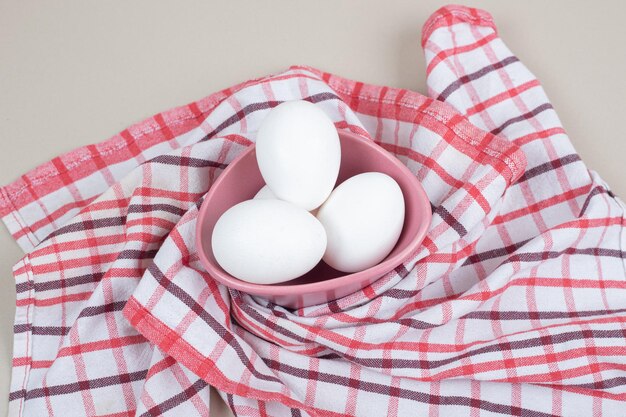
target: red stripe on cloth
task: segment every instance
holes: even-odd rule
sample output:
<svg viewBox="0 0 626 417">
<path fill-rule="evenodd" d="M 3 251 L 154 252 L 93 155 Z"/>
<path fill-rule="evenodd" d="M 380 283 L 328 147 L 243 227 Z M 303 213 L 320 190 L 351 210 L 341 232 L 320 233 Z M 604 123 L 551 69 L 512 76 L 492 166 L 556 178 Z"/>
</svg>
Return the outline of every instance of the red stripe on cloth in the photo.
<svg viewBox="0 0 626 417">
<path fill-rule="evenodd" d="M 533 79 L 519 86 L 515 87 L 511 89 L 498 94 L 482 102 L 477 103 L 473 106 L 469 108 L 465 111 L 466 116 L 469 117 L 475 114 L 483 111 L 490 107 L 509 99 L 513 96 L 519 95 L 524 92 L 532 88 L 540 86 L 538 79 Z"/>
<path fill-rule="evenodd" d="M 560 194 L 519 209 L 510 212 L 502 215 L 499 215 L 494 219 L 493 224 L 504 224 L 510 221 L 528 214 L 540 212 L 545 209 L 558 204 L 568 201 L 585 194 L 589 191 L 590 186 L 583 186 Z"/>
<path fill-rule="evenodd" d="M 129 336 L 113 338 L 94 342 L 87 342 L 63 347 L 59 350 L 58 355 L 60 357 L 78 355 L 89 352 L 93 352 L 101 350 L 105 350 L 120 347 L 134 345 L 146 342 L 146 339 L 141 335 L 135 335 L 133 336 Z"/>
<path fill-rule="evenodd" d="M 31 361 L 32 363 L 32 358 L 30 357 L 14 357 L 12 361 L 12 365 L 13 367 L 30 365 Z"/>
<path fill-rule="evenodd" d="M 563 128 L 559 127 L 555 127 L 537 132 L 533 132 L 513 140 L 514 143 L 519 146 L 523 146 L 536 140 L 547 139 L 552 137 L 556 135 L 563 135 L 566 141 L 566 132 Z"/>
<path fill-rule="evenodd" d="M 166 325 L 153 316 L 135 298 L 130 297 L 124 309 L 124 315 L 134 327 L 153 343 L 168 353 L 178 361 L 198 375 L 212 386 L 218 389 L 232 394 L 255 398 L 264 401 L 278 401 L 290 407 L 299 408 L 314 414 L 320 411 L 281 393 L 265 391 L 242 385 L 237 381 L 231 381 L 223 374 L 212 360 L 204 356 L 185 340 L 175 333 Z M 332 417 L 351 417 L 346 414 L 324 410 L 325 416 Z"/>
<path fill-rule="evenodd" d="M 422 29 L 422 47 L 426 46 L 426 42 L 435 30 L 441 27 L 448 27 L 458 23 L 469 23 L 473 25 L 491 27 L 497 33 L 497 29 L 491 15 L 487 12 L 483 10 L 457 5 L 449 5 L 441 8 L 434 12 L 425 22 Z"/>
<path fill-rule="evenodd" d="M 148 148 L 199 126 L 209 112 L 227 96 L 226 90 L 222 90 L 193 103 L 175 108 L 146 119 L 130 127 L 119 134 L 105 141 L 95 145 L 89 145 L 69 152 L 59 157 L 65 166 L 71 167 L 73 180 L 75 181 L 86 177 L 101 169 L 131 159 L 139 154 L 139 150 Z M 57 170 L 52 162 L 48 162 L 27 173 L 25 177 L 35 183 L 36 193 L 40 198 L 62 187 L 62 183 L 53 182 L 57 176 L 67 174 L 68 169 Z M 23 179 L 19 179 L 4 187 L 5 197 L 0 194 L 0 218 L 12 211 L 19 209 L 33 202 L 33 198 L 24 193 L 27 184 Z M 255 83 L 260 83 L 264 79 L 259 79 L 238 84 L 232 90 L 237 90 Z M 156 117 L 163 121 L 163 125 L 155 124 Z M 167 134 L 162 133 L 163 128 L 167 130 Z"/>
<path fill-rule="evenodd" d="M 425 97 L 410 91 L 405 93 L 403 102 L 379 102 L 378 97 L 381 87 L 360 85 L 352 81 L 331 76 L 329 82 L 332 88 L 338 92 L 344 101 L 350 102 L 352 107 L 365 114 L 375 116 L 380 112 L 381 117 L 392 118 L 397 114 L 400 121 L 412 122 L 415 118 L 415 112 L 408 113 L 406 109 L 410 107 L 415 109 L 424 108 L 423 126 L 447 140 L 449 144 L 473 159 L 477 159 L 478 155 L 505 175 L 509 181 L 514 181 L 523 174 L 526 164 L 526 158 L 522 151 L 515 145 L 508 141 L 478 129 L 444 103 Z M 473 138 L 485 138 L 485 134 L 489 137 L 480 143 L 480 148 Z M 398 94 L 397 90 L 389 88 L 394 94 Z"/>
<path fill-rule="evenodd" d="M 493 32 L 475 42 L 466 45 L 460 46 L 456 46 L 450 49 L 442 50 L 436 54 L 428 64 L 426 70 L 427 74 L 431 72 L 437 65 L 451 56 L 456 55 L 462 53 L 469 52 L 473 50 L 481 47 L 495 39 L 499 38 L 498 37 L 497 33 Z"/>
<path fill-rule="evenodd" d="M 610 392 L 590 389 L 579 388 L 575 386 L 562 385 L 556 384 L 549 384 L 549 387 L 568 392 L 580 394 L 591 397 L 609 399 L 617 401 L 626 401 L 626 394 L 621 393 L 615 394 Z M 594 414 L 599 416 L 602 414 Z"/>
<path fill-rule="evenodd" d="M 31 365 L 32 369 L 42 369 L 49 368 L 55 362 L 52 360 L 41 360 L 37 361 L 32 361 Z"/>
<path fill-rule="evenodd" d="M 585 347 L 556 352 L 551 355 L 541 355 L 525 357 L 518 357 L 508 360 L 498 360 L 472 363 L 470 366 L 454 368 L 434 374 L 432 379 L 427 379 L 434 381 L 460 377 L 468 375 L 478 375 L 482 373 L 496 371 L 502 369 L 518 369 L 524 367 L 531 367 L 575 359 L 585 355 L 587 351 Z M 557 382 L 583 375 L 588 375 L 599 371 L 591 371 L 591 367 L 587 366 L 580 369 L 572 371 L 567 369 L 539 374 L 531 374 L 522 376 L 515 378 L 515 383 L 546 383 Z M 623 356 L 626 352 L 626 347 L 597 347 L 597 353 L 608 357 L 613 356 Z M 621 370 L 619 364 L 616 368 L 614 364 L 606 363 L 603 370 Z M 499 379 L 508 382 L 512 382 L 505 379 Z"/>
<path fill-rule="evenodd" d="M 104 414 L 98 416 L 100 417 L 135 417 L 136 415 L 136 409 L 131 409 L 129 410 L 111 414 Z"/>
<path fill-rule="evenodd" d="M 32 304 L 39 307 L 46 307 L 72 302 L 82 301 L 86 300 L 90 298 L 93 292 L 85 292 L 73 294 L 69 294 L 57 297 L 42 299 L 32 298 L 21 300 L 16 300 L 16 306 L 20 307 Z"/>
<path fill-rule="evenodd" d="M 53 220 L 55 222 L 65 215 L 70 211 L 74 209 L 86 207 L 98 197 L 96 196 L 86 199 L 78 199 L 70 203 L 64 205 L 52 212 L 45 218 L 41 220 L 32 223 L 32 224 L 29 228 L 35 231 L 50 224 Z M 22 229 L 12 236 L 16 239 L 26 233 L 26 229 Z"/>
</svg>

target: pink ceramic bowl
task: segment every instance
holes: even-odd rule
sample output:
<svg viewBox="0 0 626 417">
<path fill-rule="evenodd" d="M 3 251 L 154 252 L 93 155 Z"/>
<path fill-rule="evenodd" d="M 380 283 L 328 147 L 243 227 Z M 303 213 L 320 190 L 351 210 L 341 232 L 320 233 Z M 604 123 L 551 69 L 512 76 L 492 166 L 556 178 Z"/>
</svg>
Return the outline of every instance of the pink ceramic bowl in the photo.
<svg viewBox="0 0 626 417">
<path fill-rule="evenodd" d="M 222 269 L 215 259 L 211 248 L 211 237 L 215 223 L 226 210 L 243 201 L 251 199 L 264 184 L 257 164 L 254 144 L 250 146 L 228 166 L 211 187 L 200 209 L 196 229 L 196 242 L 200 259 L 209 274 L 224 285 L 250 294 L 264 297 L 279 305 L 294 308 L 299 308 L 337 299 L 365 287 L 394 269 L 417 251 L 427 232 L 431 221 L 431 207 L 425 192 L 416 178 L 399 160 L 373 142 L 351 133 L 339 131 L 342 155 L 338 183 L 360 173 L 373 171 L 385 173 L 395 179 L 401 188 L 405 199 L 405 219 L 402 233 L 395 247 L 385 260 L 375 266 L 360 272 L 348 274 L 337 271 L 322 262 L 307 274 L 291 281 L 270 285 L 253 284 L 235 278 Z"/>
</svg>

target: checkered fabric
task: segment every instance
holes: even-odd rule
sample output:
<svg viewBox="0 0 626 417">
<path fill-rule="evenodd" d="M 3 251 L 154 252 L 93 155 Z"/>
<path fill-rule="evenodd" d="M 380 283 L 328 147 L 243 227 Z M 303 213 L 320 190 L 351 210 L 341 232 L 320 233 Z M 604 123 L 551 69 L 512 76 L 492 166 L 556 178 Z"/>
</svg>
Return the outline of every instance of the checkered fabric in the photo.
<svg viewBox="0 0 626 417">
<path fill-rule="evenodd" d="M 237 416 L 496 416 L 615 416 L 626 415 L 626 277 L 624 258 L 624 206 L 601 179 L 579 159 L 538 81 L 502 42 L 488 13 L 457 6 L 440 9 L 424 24 L 423 41 L 427 62 L 429 98 L 410 91 L 355 82 L 308 67 L 293 67 L 285 72 L 244 83 L 134 125 L 108 141 L 59 156 L 1 189 L 0 215 L 27 255 L 15 266 L 17 302 L 10 416 L 208 416 L 212 385 Z M 362 291 L 326 304 L 292 310 L 219 285 L 200 265 L 194 244 L 194 230 L 199 206 L 211 184 L 229 162 L 254 141 L 258 126 L 269 110 L 282 101 L 295 99 L 311 100 L 330 116 L 338 129 L 350 130 L 394 153 L 421 181 L 433 206 L 433 223 L 421 249 L 403 264 Z"/>
</svg>

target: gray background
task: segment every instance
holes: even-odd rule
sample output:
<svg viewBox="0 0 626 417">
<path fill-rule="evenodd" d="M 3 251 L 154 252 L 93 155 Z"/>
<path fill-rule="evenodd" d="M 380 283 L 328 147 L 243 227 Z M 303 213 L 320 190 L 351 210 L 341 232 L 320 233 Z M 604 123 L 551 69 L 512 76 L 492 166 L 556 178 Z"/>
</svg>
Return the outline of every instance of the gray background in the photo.
<svg viewBox="0 0 626 417">
<path fill-rule="evenodd" d="M 444 2 L 416 0 L 398 1 L 334 0 L 307 2 L 280 0 L 258 2 L 226 1 L 84 1 L 0 0 L 0 184 L 4 185 L 35 166 L 73 148 L 106 139 L 132 123 L 173 106 L 185 104 L 234 83 L 281 70 L 292 64 L 305 64 L 366 82 L 425 91 L 424 61 L 419 40 L 422 23 Z M 622 178 L 626 128 L 624 124 L 626 57 L 624 46 L 626 39 L 626 1 L 542 1 L 506 2 L 493 0 L 465 2 L 491 11 L 503 38 L 517 55 L 540 78 L 582 158 L 606 180 L 618 195 L 626 195 L 626 182 Z M 10 268 L 22 255 L 5 230 L 0 233 L 0 413 L 5 414 L 10 368 L 14 291 Z"/>
</svg>

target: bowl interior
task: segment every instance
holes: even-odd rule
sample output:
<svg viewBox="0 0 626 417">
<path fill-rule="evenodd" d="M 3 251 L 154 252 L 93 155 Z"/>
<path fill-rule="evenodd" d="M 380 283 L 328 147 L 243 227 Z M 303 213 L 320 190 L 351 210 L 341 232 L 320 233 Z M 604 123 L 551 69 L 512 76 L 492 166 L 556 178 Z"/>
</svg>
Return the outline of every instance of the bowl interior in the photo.
<svg viewBox="0 0 626 417">
<path fill-rule="evenodd" d="M 324 282 L 325 290 L 334 285 L 340 286 L 349 277 L 366 280 L 373 274 L 380 276 L 394 268 L 416 249 L 421 242 L 430 222 L 431 212 L 427 197 L 416 178 L 400 161 L 371 141 L 351 133 L 340 131 L 340 137 L 342 156 L 337 185 L 355 175 L 371 171 L 382 172 L 394 178 L 402 190 L 405 201 L 405 218 L 403 230 L 395 247 L 385 260 L 372 268 L 353 274 L 348 274 L 335 270 L 321 261 L 315 268 L 299 278 L 287 282 L 270 285 L 249 284 L 230 275 L 221 268 L 215 259 L 211 247 L 211 238 L 214 226 L 221 215 L 231 207 L 243 201 L 251 199 L 265 183 L 258 168 L 254 145 L 247 149 L 225 169 L 209 191 L 199 213 L 197 232 L 198 249 L 201 260 L 209 273 L 227 286 L 256 294 L 269 294 L 274 295 L 293 292 L 297 286 L 299 290 L 312 289 L 320 282 Z"/>
</svg>

